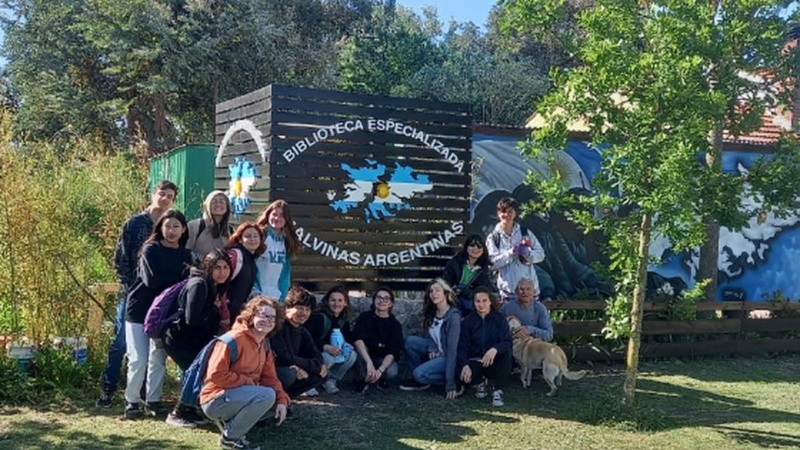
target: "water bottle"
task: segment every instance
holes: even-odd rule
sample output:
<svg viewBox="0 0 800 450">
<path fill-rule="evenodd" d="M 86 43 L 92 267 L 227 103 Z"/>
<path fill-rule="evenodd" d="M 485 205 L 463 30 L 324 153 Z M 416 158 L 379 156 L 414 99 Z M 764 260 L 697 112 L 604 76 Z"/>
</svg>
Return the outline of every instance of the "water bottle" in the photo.
<svg viewBox="0 0 800 450">
<path fill-rule="evenodd" d="M 346 358 L 344 354 L 345 342 L 343 334 L 339 328 L 333 328 L 331 335 L 331 340 L 330 344 L 343 350 L 340 354 L 334 357 L 334 363 L 344 363 Z"/>
</svg>

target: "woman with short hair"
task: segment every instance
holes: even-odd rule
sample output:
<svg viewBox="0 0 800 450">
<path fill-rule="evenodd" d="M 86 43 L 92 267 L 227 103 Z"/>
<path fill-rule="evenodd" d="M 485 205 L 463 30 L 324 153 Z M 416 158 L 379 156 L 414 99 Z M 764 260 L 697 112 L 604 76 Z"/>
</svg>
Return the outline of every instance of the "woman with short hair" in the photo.
<svg viewBox="0 0 800 450">
<path fill-rule="evenodd" d="M 387 389 L 389 385 L 388 380 L 398 378 L 398 361 L 402 353 L 403 345 L 403 339 L 402 326 L 392 313 L 395 298 L 392 290 L 387 287 L 379 287 L 372 296 L 372 304 L 370 310 L 360 314 L 356 322 L 353 332 L 354 345 L 359 357 L 357 361 L 358 371 L 358 378 L 356 382 L 356 391 L 362 394 L 370 385 L 374 385 L 381 389 Z"/>
</svg>

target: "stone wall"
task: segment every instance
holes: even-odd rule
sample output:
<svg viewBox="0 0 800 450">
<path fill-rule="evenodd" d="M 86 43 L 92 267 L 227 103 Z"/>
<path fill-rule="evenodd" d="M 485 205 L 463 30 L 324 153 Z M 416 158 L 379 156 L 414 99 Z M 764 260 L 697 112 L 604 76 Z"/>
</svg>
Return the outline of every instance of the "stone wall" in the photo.
<svg viewBox="0 0 800 450">
<path fill-rule="evenodd" d="M 422 298 L 407 298 L 396 298 L 392 312 L 401 324 L 403 328 L 404 336 L 413 335 L 422 335 Z M 372 301 L 371 297 L 352 297 L 351 295 L 350 300 L 354 310 L 353 321 L 363 312 L 369 310 Z"/>
</svg>

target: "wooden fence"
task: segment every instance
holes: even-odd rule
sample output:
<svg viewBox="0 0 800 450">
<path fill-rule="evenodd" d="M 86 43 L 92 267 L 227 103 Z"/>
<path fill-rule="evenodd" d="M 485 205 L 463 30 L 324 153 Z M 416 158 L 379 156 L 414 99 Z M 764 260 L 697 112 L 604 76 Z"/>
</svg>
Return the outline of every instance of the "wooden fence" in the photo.
<svg viewBox="0 0 800 450">
<path fill-rule="evenodd" d="M 784 351 L 800 351 L 800 303 L 734 302 L 702 302 L 697 304 L 698 319 L 686 321 L 667 320 L 663 318 L 670 309 L 666 303 L 645 302 L 645 317 L 642 328 L 642 342 L 640 356 L 653 358 L 668 357 L 747 355 Z M 603 319 L 586 320 L 562 320 L 554 322 L 554 335 L 572 360 L 584 361 L 623 360 L 625 348 L 612 348 L 611 343 L 602 339 Z M 607 304 L 602 301 L 588 301 L 569 300 L 546 302 L 547 306 L 551 311 L 603 311 Z M 592 338 L 593 343 L 569 345 L 564 343 L 580 337 Z"/>
</svg>

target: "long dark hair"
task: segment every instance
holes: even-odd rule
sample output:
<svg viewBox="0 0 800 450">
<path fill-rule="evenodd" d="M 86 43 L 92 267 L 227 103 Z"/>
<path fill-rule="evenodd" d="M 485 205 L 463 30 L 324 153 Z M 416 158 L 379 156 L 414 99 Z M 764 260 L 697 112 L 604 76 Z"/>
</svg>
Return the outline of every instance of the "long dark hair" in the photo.
<svg viewBox="0 0 800 450">
<path fill-rule="evenodd" d="M 347 304 L 342 312 L 342 318 L 349 321 L 352 316 L 353 312 L 352 306 L 347 292 L 343 286 L 338 286 L 338 285 L 329 289 L 322 298 L 318 308 L 318 310 L 328 314 L 334 316 L 333 312 L 330 308 L 328 302 L 331 295 L 335 293 L 338 293 L 343 295 Z"/>
<path fill-rule="evenodd" d="M 227 287 L 231 279 L 233 271 L 230 260 L 226 251 L 221 249 L 214 249 L 203 258 L 202 267 L 204 275 L 207 281 L 207 285 L 211 288 L 212 297 L 216 298 L 227 291 Z M 225 282 L 218 285 L 214 282 L 212 277 L 214 268 L 218 261 L 223 261 L 229 266 L 229 275 Z"/>
<path fill-rule="evenodd" d="M 179 241 L 179 247 L 184 248 L 188 240 L 188 230 L 186 218 L 180 211 L 174 209 L 170 209 L 163 214 L 155 225 L 154 225 L 150 235 L 141 246 L 140 253 L 142 249 L 149 244 L 154 242 L 158 242 L 164 239 L 163 230 L 163 226 L 166 221 L 173 218 L 178 220 L 182 225 L 184 229 L 183 233 Z"/>
<path fill-rule="evenodd" d="M 437 311 L 437 307 L 432 301 L 430 293 L 431 287 L 437 284 L 441 286 L 445 295 L 446 301 L 451 307 L 455 307 L 456 303 L 454 293 L 449 284 L 439 277 L 430 282 L 426 288 L 423 300 L 423 331 L 427 330 L 432 324 Z"/>
<path fill-rule="evenodd" d="M 261 255 L 266 251 L 266 245 L 264 242 L 264 231 L 254 222 L 247 221 L 240 224 L 233 233 L 224 247 L 227 251 L 238 246 L 243 246 L 242 242 L 244 233 L 247 229 L 252 228 L 256 230 L 260 237 L 260 244 L 254 253 L 255 258 Z"/>
<path fill-rule="evenodd" d="M 477 259 L 476 264 L 483 268 L 484 267 L 488 267 L 490 263 L 485 243 L 485 238 L 479 234 L 470 234 L 465 239 L 459 251 L 454 257 L 458 261 L 465 263 L 468 261 L 469 257 L 468 248 L 471 243 L 478 243 L 483 249 L 483 254 Z"/>
<path fill-rule="evenodd" d="M 272 211 L 279 208 L 283 210 L 283 216 L 285 220 L 285 225 L 282 232 L 285 242 L 286 252 L 290 259 L 297 255 L 299 251 L 299 242 L 288 203 L 284 200 L 278 199 L 270 203 L 256 221 L 257 225 L 261 228 L 266 236 L 269 225 L 269 216 Z"/>
</svg>

